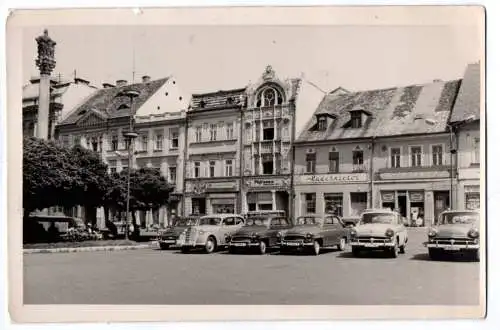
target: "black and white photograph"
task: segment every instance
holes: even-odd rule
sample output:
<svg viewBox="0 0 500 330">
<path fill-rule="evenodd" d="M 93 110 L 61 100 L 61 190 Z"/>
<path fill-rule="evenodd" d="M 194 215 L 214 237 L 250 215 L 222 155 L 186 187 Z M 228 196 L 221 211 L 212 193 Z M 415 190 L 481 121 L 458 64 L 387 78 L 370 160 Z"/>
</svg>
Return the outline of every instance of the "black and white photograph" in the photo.
<svg viewBox="0 0 500 330">
<path fill-rule="evenodd" d="M 88 318 L 100 320 L 153 320 L 155 316 L 139 318 L 131 306 L 156 306 L 147 311 L 166 322 L 160 308 L 184 308 L 184 314 L 197 320 L 213 306 L 250 318 L 296 318 L 342 314 L 341 308 L 352 308 L 342 315 L 360 319 L 370 314 L 365 308 L 380 308 L 388 318 L 392 310 L 403 308 L 400 315 L 433 318 L 442 310 L 449 318 L 484 317 L 486 308 L 485 145 L 484 82 L 485 78 L 484 11 L 483 7 L 371 7 L 280 8 L 114 9 L 58 11 L 42 10 L 18 10 L 7 21 L 9 172 L 9 243 L 11 267 L 18 267 L 15 280 L 10 270 L 11 314 L 20 320 L 74 321 Z M 107 315 L 99 305 L 116 308 Z"/>
</svg>

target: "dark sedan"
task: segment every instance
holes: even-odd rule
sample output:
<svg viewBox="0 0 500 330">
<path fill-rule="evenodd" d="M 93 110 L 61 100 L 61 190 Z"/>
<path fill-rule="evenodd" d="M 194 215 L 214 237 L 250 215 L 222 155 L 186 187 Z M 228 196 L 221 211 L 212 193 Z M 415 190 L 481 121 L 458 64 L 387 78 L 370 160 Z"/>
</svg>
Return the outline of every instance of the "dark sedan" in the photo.
<svg viewBox="0 0 500 330">
<path fill-rule="evenodd" d="M 344 250 L 349 238 L 349 232 L 345 225 L 340 217 L 333 215 L 320 216 L 316 215 L 303 216 L 298 217 L 294 229 L 288 230 L 281 243 L 281 253 L 286 253 L 292 251 L 306 251 L 315 255 L 319 254 L 321 249 L 327 247 L 336 247 L 342 251 Z"/>
<path fill-rule="evenodd" d="M 159 233 L 158 238 L 158 242 L 160 249 L 165 250 L 172 246 L 176 246 L 179 238 L 188 228 L 190 226 L 196 225 L 199 217 L 195 216 L 191 216 L 189 217 L 180 217 L 175 220 L 174 225 Z"/>
<path fill-rule="evenodd" d="M 259 216 L 252 216 L 247 219 L 245 225 L 231 236 L 226 237 L 229 247 L 229 252 L 234 253 L 238 251 L 249 250 L 254 250 L 264 255 L 269 248 L 276 248 L 280 246 L 280 241 L 285 232 L 292 227 L 291 222 L 285 216 L 267 215 L 263 215 Z"/>
</svg>

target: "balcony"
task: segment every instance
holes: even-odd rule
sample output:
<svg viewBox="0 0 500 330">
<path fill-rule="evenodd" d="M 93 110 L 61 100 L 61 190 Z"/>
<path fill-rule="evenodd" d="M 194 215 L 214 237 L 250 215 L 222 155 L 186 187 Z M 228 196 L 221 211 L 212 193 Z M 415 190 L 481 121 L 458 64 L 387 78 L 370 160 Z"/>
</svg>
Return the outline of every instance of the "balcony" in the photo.
<svg viewBox="0 0 500 330">
<path fill-rule="evenodd" d="M 367 168 L 365 164 L 353 164 L 352 171 L 352 173 L 363 173 L 367 172 Z"/>
<path fill-rule="evenodd" d="M 261 145 L 261 153 L 263 154 L 268 153 L 272 153 L 273 151 L 273 142 L 271 141 L 267 142 L 262 142 Z"/>
</svg>

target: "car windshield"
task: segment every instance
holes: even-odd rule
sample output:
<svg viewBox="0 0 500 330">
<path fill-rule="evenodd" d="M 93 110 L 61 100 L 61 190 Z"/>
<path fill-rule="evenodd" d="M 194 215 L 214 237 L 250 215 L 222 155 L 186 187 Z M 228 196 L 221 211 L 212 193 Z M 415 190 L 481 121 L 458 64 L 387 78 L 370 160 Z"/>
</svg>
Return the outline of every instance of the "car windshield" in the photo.
<svg viewBox="0 0 500 330">
<path fill-rule="evenodd" d="M 479 222 L 479 214 L 470 212 L 458 212 L 454 213 L 444 213 L 441 219 L 441 224 L 474 224 Z"/>
<path fill-rule="evenodd" d="M 302 217 L 298 217 L 296 222 L 298 226 L 299 225 L 313 225 L 320 224 L 320 222 L 319 218 L 310 216 L 306 216 Z"/>
<path fill-rule="evenodd" d="M 397 218 L 394 214 L 386 213 L 367 213 L 362 216 L 360 223 L 363 224 L 389 224 L 396 223 L 397 219 Z"/>
<path fill-rule="evenodd" d="M 220 225 L 221 221 L 221 218 L 215 217 L 204 217 L 200 219 L 199 224 L 202 225 L 211 225 L 215 226 Z"/>
<path fill-rule="evenodd" d="M 269 224 L 273 227 L 283 226 L 287 226 L 289 223 L 288 224 L 288 219 L 285 217 L 275 217 L 271 219 L 271 224 Z"/>
<path fill-rule="evenodd" d="M 246 226 L 263 226 L 268 224 L 269 220 L 268 218 L 264 217 L 249 217 L 246 221 Z"/>
<path fill-rule="evenodd" d="M 192 218 L 180 218 L 175 222 L 174 226 L 191 226 L 196 225 L 196 219 Z"/>
</svg>

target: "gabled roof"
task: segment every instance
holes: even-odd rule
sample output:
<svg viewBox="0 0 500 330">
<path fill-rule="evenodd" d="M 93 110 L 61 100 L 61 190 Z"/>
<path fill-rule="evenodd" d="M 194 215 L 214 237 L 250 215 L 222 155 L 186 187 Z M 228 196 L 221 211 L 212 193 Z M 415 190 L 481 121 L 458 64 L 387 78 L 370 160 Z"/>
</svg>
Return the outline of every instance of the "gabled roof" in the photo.
<svg viewBox="0 0 500 330">
<path fill-rule="evenodd" d="M 110 118 L 128 117 L 130 114 L 130 99 L 123 93 L 127 90 L 131 89 L 139 92 L 139 96 L 134 99 L 134 113 L 153 95 L 171 78 L 168 77 L 143 83 L 138 83 L 124 86 L 99 89 L 94 93 L 84 102 L 79 106 L 64 120 L 59 125 L 64 125 L 73 124 L 79 121 L 90 110 L 99 112 L 105 118 L 112 119 Z"/>
<path fill-rule="evenodd" d="M 472 117 L 476 120 L 480 119 L 480 104 L 481 82 L 481 69 L 479 63 L 468 64 L 455 104 L 450 119 L 450 123 L 455 123 L 460 122 Z"/>
<path fill-rule="evenodd" d="M 342 139 L 363 138 L 444 132 L 450 112 L 458 91 L 460 80 L 446 81 L 436 81 L 428 84 L 355 92 L 339 95 L 326 95 L 319 105 L 315 113 L 329 113 L 337 115 L 337 119 L 332 122 L 325 131 L 316 131 L 312 130 L 317 120 L 314 114 L 298 137 L 297 142 L 303 142 Z M 360 109 L 364 112 L 369 114 L 361 128 L 350 128 L 351 111 Z"/>
<path fill-rule="evenodd" d="M 239 104 L 243 99 L 245 95 L 246 88 L 237 88 L 239 89 L 223 90 L 219 90 L 219 91 L 192 95 L 191 106 L 190 111 L 222 108 L 229 107 L 233 107 Z"/>
</svg>

